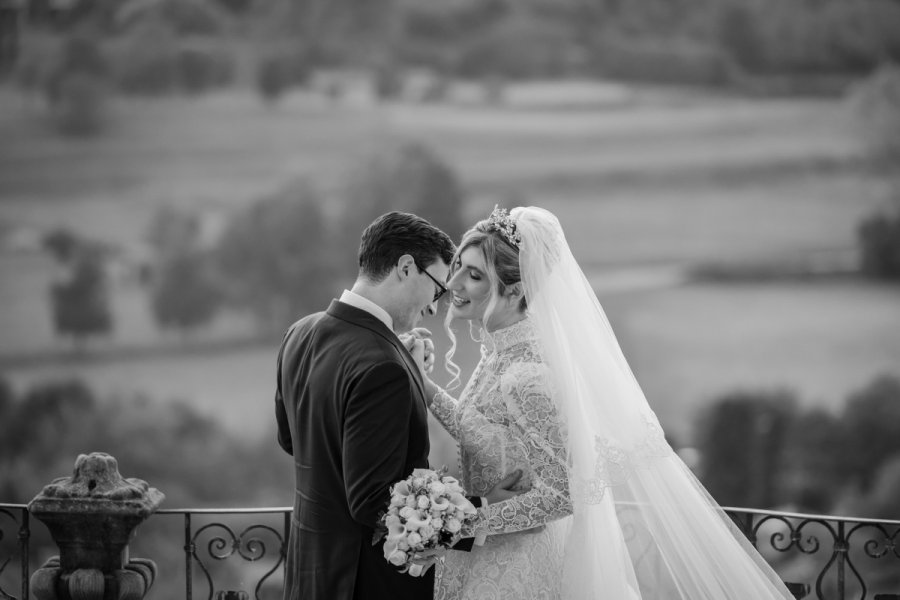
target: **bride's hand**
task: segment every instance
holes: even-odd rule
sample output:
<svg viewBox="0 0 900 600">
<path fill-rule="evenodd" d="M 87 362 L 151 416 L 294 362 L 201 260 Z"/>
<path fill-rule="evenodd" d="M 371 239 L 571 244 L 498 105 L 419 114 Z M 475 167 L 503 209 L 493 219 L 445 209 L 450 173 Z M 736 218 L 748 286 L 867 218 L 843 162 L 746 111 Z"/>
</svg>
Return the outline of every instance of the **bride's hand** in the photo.
<svg viewBox="0 0 900 600">
<path fill-rule="evenodd" d="M 515 497 L 525 491 L 514 491 L 510 489 L 518 483 L 522 476 L 522 469 L 517 469 L 498 482 L 489 490 L 485 496 L 489 505 L 497 503 Z"/>
<path fill-rule="evenodd" d="M 433 372 L 435 361 L 434 344 L 431 338 L 431 332 L 425 328 L 415 328 L 409 332 L 398 336 L 406 348 L 413 356 L 423 375 Z M 417 355 L 419 350 L 416 346 L 417 342 L 421 342 L 422 352 L 421 358 Z"/>
</svg>

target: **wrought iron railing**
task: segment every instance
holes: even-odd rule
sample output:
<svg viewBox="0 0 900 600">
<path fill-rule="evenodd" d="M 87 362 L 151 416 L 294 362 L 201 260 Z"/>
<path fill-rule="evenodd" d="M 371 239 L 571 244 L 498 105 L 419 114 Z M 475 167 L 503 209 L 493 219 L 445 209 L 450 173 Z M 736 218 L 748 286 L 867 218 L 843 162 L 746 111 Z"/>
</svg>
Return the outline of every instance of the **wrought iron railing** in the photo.
<svg viewBox="0 0 900 600">
<path fill-rule="evenodd" d="M 275 600 L 279 598 L 291 510 L 287 507 L 253 509 L 161 509 L 139 528 L 137 539 L 132 544 L 132 554 L 160 562 L 160 574 L 147 599 L 172 597 L 172 588 L 183 589 L 184 598 Z M 900 594 L 900 521 L 877 520 L 734 508 L 725 508 L 728 514 L 785 581 L 790 582 L 797 596 L 822 600 L 873 600 L 884 594 Z M 30 563 L 50 557 L 29 555 L 36 550 L 30 545 L 40 531 L 32 531 L 27 506 L 18 504 L 0 504 L 0 600 L 21 600 L 29 598 Z M 180 552 L 160 551 L 160 547 L 174 549 L 171 539 L 179 537 L 178 529 L 184 542 Z"/>
</svg>

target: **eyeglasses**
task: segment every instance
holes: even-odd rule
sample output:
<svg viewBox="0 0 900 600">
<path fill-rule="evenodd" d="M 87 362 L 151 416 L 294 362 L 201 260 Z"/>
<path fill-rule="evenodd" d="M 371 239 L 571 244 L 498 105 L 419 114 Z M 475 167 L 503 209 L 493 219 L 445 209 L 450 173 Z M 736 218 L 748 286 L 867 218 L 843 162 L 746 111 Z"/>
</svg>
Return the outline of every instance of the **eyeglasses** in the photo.
<svg viewBox="0 0 900 600">
<path fill-rule="evenodd" d="M 432 302 L 433 303 L 437 302 L 448 290 L 444 285 L 430 274 L 427 270 L 422 267 L 416 262 L 415 264 L 418 270 L 426 274 L 433 282 L 437 286 L 437 290 L 434 295 Z"/>
</svg>

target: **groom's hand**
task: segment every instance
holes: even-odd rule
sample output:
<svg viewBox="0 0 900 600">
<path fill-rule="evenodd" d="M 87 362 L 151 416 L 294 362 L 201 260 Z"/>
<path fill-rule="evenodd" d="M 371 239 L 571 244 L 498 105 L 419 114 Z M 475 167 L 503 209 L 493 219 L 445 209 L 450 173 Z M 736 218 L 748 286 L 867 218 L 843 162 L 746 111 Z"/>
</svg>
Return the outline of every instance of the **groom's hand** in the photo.
<svg viewBox="0 0 900 600">
<path fill-rule="evenodd" d="M 413 356 L 422 371 L 423 375 L 432 372 L 435 363 L 434 344 L 431 338 L 431 332 L 425 328 L 414 328 L 409 333 L 400 334 L 399 338 L 406 348 Z M 423 350 L 421 359 L 417 356 L 418 350 L 415 346 L 417 341 L 421 341 Z"/>
<path fill-rule="evenodd" d="M 522 469 L 516 469 L 492 487 L 485 496 L 488 501 L 488 505 L 500 502 L 519 495 L 525 491 L 514 491 L 510 489 L 518 483 L 522 476 Z"/>
<path fill-rule="evenodd" d="M 447 550 L 444 548 L 435 548 L 416 553 L 410 561 L 410 567 L 408 573 L 413 576 L 419 577 L 423 575 L 446 554 Z"/>
</svg>

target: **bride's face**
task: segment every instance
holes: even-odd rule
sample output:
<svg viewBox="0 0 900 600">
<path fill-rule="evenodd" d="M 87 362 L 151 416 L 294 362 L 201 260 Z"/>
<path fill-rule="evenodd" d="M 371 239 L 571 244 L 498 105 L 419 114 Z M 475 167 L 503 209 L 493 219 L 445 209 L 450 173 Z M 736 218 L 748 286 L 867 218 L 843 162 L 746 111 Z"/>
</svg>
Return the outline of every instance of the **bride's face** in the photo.
<svg viewBox="0 0 900 600">
<path fill-rule="evenodd" d="M 457 264 L 453 266 L 453 274 L 446 286 L 452 295 L 449 311 L 453 319 L 460 319 L 482 321 L 491 296 L 491 283 L 487 275 L 485 262 L 480 249 L 476 247 L 468 247 L 460 254 Z"/>
</svg>

